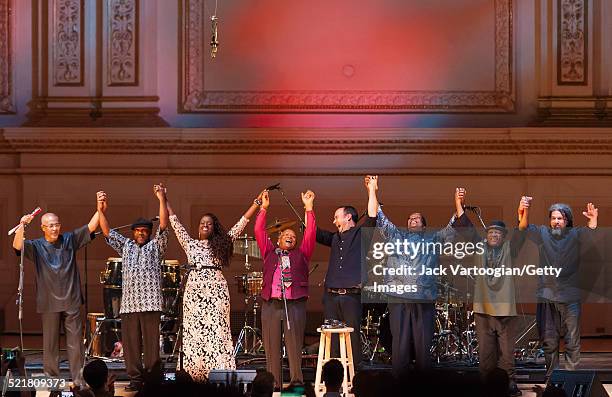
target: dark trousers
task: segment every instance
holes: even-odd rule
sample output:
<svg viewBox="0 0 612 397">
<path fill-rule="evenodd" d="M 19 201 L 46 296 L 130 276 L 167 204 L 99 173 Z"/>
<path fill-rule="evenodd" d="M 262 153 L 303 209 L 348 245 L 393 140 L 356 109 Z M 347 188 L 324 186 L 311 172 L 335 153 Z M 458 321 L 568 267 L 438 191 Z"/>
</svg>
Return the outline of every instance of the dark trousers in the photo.
<svg viewBox="0 0 612 397">
<path fill-rule="evenodd" d="M 262 303 L 261 315 L 262 327 L 262 334 L 266 357 L 267 371 L 273 374 L 275 378 L 277 387 L 282 387 L 281 383 L 281 320 L 282 322 L 286 351 L 289 363 L 291 383 L 303 383 L 302 365 L 302 351 L 306 322 L 306 299 L 291 300 L 287 300 L 287 312 L 290 323 L 290 328 L 288 331 L 285 316 L 284 304 L 282 300 L 272 299 Z"/>
<path fill-rule="evenodd" d="M 562 303 L 547 301 L 542 301 L 537 304 L 536 319 L 546 363 L 546 380 L 550 377 L 553 370 L 559 368 L 559 353 L 560 337 L 564 336 L 565 348 L 565 357 L 566 363 L 565 368 L 569 370 L 574 370 L 580 360 L 580 321 L 581 305 L 579 302 L 571 303 Z"/>
<path fill-rule="evenodd" d="M 514 380 L 515 371 L 514 358 L 514 350 L 517 333 L 517 327 L 519 323 L 517 316 L 495 316 L 479 313 L 474 313 L 475 317 L 476 331 L 478 340 L 479 358 L 479 369 L 482 375 L 487 375 L 496 368 L 500 368 L 507 372 L 510 379 Z"/>
<path fill-rule="evenodd" d="M 56 377 L 60 376 L 59 365 L 60 327 L 62 320 L 66 336 L 66 346 L 71 375 L 74 383 L 82 384 L 81 370 L 84 363 L 84 352 L 82 323 L 82 319 L 80 307 L 61 312 L 42 313 L 43 339 L 43 360 L 44 372 L 49 376 Z"/>
<path fill-rule="evenodd" d="M 344 322 L 355 330 L 351 334 L 351 343 L 353 356 L 354 368 L 358 369 L 362 359 L 362 350 L 360 334 L 361 330 L 362 313 L 361 294 L 345 294 L 343 295 L 325 292 L 323 297 L 324 309 L 324 318 L 340 320 Z M 332 347 L 331 352 L 333 357 L 339 357 L 339 338 L 335 333 L 332 337 Z"/>
<path fill-rule="evenodd" d="M 131 383 L 142 383 L 144 372 L 152 369 L 160 357 L 160 333 L 159 329 L 160 325 L 160 312 L 138 312 L 132 313 L 121 314 L 121 323 L 122 339 L 126 369 Z M 141 359 L 144 353 L 144 367 Z"/>
<path fill-rule="evenodd" d="M 430 352 L 434 331 L 434 324 L 435 308 L 434 303 L 388 303 L 390 325 L 392 336 L 392 364 L 394 376 L 398 376 L 408 370 L 413 360 L 415 361 L 415 368 L 420 370 L 429 368 L 431 365 L 431 357 Z"/>
</svg>

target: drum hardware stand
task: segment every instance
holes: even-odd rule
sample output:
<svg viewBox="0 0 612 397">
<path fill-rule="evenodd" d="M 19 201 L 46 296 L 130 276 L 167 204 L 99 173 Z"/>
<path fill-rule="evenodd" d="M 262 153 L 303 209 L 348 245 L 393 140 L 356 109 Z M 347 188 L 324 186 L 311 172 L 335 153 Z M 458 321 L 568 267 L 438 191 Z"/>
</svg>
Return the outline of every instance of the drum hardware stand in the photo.
<svg viewBox="0 0 612 397">
<path fill-rule="evenodd" d="M 245 299 L 245 310 L 244 323 L 237 340 L 234 350 L 234 358 L 238 355 L 242 349 L 243 354 L 252 355 L 256 355 L 263 345 L 263 342 L 261 338 L 261 330 L 257 326 L 257 310 L 259 307 L 257 296 L 247 297 Z M 253 327 L 248 324 L 249 303 L 252 299 Z M 252 335 L 252 345 L 251 349 L 248 348 L 249 335 Z"/>
<path fill-rule="evenodd" d="M 183 360 L 184 356 L 183 345 L 182 341 L 183 339 L 183 332 L 184 328 L 183 323 L 183 306 L 182 301 L 188 278 L 190 274 L 194 267 L 190 266 L 186 266 L 187 270 L 182 279 L 179 291 L 172 306 L 178 307 L 178 318 L 177 316 L 178 326 L 177 335 L 172 352 L 172 356 L 168 357 L 167 362 L 169 362 L 176 358 L 177 352 L 178 349 L 178 363 L 177 370 L 184 370 Z"/>
<path fill-rule="evenodd" d="M 268 188 L 268 190 L 278 190 L 285 201 L 295 215 L 299 221 L 301 225 L 300 227 L 301 231 L 305 231 L 306 225 L 304 221 L 290 201 L 286 196 L 284 190 L 280 187 L 280 183 L 275 185 Z"/>
</svg>

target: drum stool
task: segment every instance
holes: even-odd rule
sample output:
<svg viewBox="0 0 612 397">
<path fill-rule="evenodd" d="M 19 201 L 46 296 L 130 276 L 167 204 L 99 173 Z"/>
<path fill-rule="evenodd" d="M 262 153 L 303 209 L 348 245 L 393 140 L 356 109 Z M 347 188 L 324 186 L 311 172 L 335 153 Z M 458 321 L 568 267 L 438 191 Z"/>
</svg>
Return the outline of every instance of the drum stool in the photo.
<svg viewBox="0 0 612 397">
<path fill-rule="evenodd" d="M 324 329 L 318 328 L 317 331 L 321 333 L 315 381 L 314 387 L 317 397 L 322 396 L 325 392 L 324 385 L 321 380 L 322 368 L 325 363 L 332 359 L 336 359 L 340 361 L 344 368 L 344 373 L 342 385 L 342 394 L 347 397 L 350 391 L 355 374 L 350 336 L 354 329 L 350 327 L 343 328 L 332 328 Z M 332 334 L 338 334 L 340 345 L 340 357 L 331 357 L 331 350 Z"/>
</svg>

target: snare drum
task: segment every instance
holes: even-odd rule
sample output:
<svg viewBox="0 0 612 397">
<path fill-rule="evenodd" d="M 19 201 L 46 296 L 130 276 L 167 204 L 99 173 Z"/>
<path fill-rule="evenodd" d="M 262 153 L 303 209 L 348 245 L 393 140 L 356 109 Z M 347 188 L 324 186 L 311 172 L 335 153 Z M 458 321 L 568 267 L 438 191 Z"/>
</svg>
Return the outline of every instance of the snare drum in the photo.
<svg viewBox="0 0 612 397">
<path fill-rule="evenodd" d="M 248 296 L 256 296 L 260 295 L 262 290 L 263 274 L 262 272 L 250 272 L 243 276 L 243 286 L 244 290 Z"/>
</svg>

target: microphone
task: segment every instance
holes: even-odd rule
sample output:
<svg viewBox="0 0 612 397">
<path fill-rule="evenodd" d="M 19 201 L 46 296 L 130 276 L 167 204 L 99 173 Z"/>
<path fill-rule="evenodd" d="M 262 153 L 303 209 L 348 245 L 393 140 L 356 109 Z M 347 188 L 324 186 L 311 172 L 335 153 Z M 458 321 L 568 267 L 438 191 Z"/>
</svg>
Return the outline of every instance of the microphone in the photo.
<svg viewBox="0 0 612 397">
<path fill-rule="evenodd" d="M 211 58 L 215 58 L 217 53 L 219 44 L 218 33 L 218 22 L 219 18 L 215 15 L 214 14 L 211 18 L 211 35 L 212 33 L 210 45 L 211 45 Z"/>
<path fill-rule="evenodd" d="M 477 206 L 469 206 L 465 205 L 463 206 L 464 210 L 472 210 L 472 211 L 480 208 Z"/>
<path fill-rule="evenodd" d="M 280 190 L 280 183 L 276 183 L 278 184 L 272 185 L 266 188 L 266 190 L 270 191 L 273 190 Z"/>
<path fill-rule="evenodd" d="M 40 207 L 36 207 L 29 215 L 34 216 L 38 215 L 42 210 Z M 8 233 L 9 236 L 16 232 L 17 230 L 21 225 L 21 223 L 20 223 L 15 226 L 15 227 L 11 229 Z"/>
</svg>

